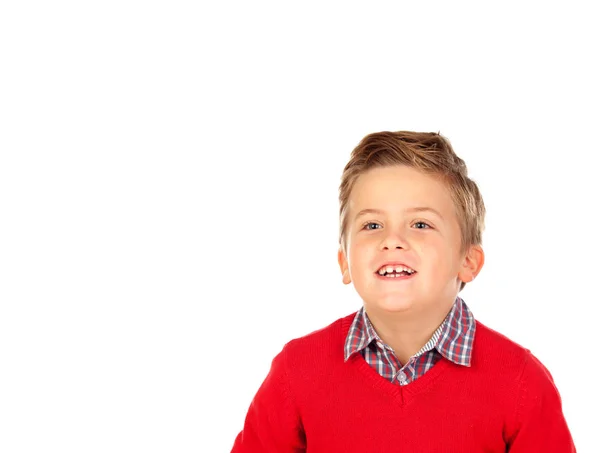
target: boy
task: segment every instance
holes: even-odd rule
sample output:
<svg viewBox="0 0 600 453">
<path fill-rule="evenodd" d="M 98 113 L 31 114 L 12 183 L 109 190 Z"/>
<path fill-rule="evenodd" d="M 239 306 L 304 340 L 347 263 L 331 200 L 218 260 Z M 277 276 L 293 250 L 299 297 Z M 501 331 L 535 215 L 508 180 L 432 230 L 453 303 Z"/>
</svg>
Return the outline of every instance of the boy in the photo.
<svg viewBox="0 0 600 453">
<path fill-rule="evenodd" d="M 576 452 L 562 409 L 560 396 L 547 369 L 527 350 L 477 321 L 458 293 L 478 275 L 485 261 L 481 245 L 485 213 L 484 201 L 476 185 L 467 175 L 467 167 L 444 137 L 434 133 L 384 132 L 367 135 L 353 151 L 343 173 L 340 188 L 340 246 L 338 258 L 344 284 L 353 284 L 364 303 L 360 310 L 306 336 L 288 342 L 272 362 L 271 369 L 251 403 L 243 428 L 234 442 L 232 453 L 441 452 L 535 453 Z"/>
</svg>

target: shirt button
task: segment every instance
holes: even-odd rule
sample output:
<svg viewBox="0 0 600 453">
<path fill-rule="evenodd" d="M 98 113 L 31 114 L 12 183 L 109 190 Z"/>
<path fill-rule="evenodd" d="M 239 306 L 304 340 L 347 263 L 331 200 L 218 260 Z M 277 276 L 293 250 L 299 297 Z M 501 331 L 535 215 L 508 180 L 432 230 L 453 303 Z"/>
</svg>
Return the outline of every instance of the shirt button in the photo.
<svg viewBox="0 0 600 453">
<path fill-rule="evenodd" d="M 402 383 L 400 384 L 405 384 L 406 382 L 406 378 L 407 378 L 406 374 L 402 371 L 400 371 L 397 376 L 398 380 Z"/>
</svg>

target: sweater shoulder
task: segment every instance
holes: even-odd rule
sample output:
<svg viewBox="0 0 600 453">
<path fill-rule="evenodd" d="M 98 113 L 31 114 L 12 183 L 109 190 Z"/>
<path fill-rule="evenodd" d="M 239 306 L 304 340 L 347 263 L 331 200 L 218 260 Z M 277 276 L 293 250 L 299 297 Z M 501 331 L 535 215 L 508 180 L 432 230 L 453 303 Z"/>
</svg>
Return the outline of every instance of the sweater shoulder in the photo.
<svg viewBox="0 0 600 453">
<path fill-rule="evenodd" d="M 477 320 L 476 323 L 476 335 L 480 336 L 480 338 L 486 342 L 490 342 L 495 346 L 505 349 L 511 352 L 511 353 L 522 354 L 528 353 L 529 350 L 525 347 L 496 330 L 482 323 L 481 321 Z"/>
<path fill-rule="evenodd" d="M 527 348 L 497 331 L 487 326 L 479 321 L 476 321 L 476 325 L 475 340 L 473 348 L 473 361 L 488 368 L 502 368 L 502 374 L 506 376 L 508 372 L 516 376 L 522 373 L 525 363 L 530 360 L 531 355 L 531 351 Z"/>
<path fill-rule="evenodd" d="M 311 361 L 324 359 L 325 357 L 332 358 L 337 355 L 343 358 L 343 349 L 345 341 L 350 325 L 356 314 L 356 311 L 337 319 L 328 325 L 301 336 L 288 341 L 283 348 L 289 360 L 302 360 L 310 358 Z"/>
<path fill-rule="evenodd" d="M 481 353 L 490 354 L 495 360 L 504 359 L 499 363 L 504 363 L 511 358 L 521 367 L 520 370 L 523 374 L 523 378 L 532 379 L 540 381 L 548 379 L 553 383 L 553 379 L 547 368 L 531 350 L 519 344 L 500 333 L 484 325 L 477 321 L 477 332 L 480 332 L 484 343 Z M 492 344 L 484 344 L 490 340 Z"/>
</svg>

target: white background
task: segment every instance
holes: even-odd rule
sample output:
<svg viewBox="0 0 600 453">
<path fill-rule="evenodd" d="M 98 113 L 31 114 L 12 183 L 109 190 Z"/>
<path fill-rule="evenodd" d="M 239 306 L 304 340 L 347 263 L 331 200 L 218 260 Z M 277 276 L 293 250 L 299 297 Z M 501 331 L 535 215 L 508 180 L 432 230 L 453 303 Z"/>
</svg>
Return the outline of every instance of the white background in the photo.
<svg viewBox="0 0 600 453">
<path fill-rule="evenodd" d="M 351 150 L 366 133 L 384 130 L 438 131 L 449 138 L 483 192 L 488 211 L 484 243 L 487 263 L 477 280 L 460 293 L 480 320 L 532 350 L 553 373 L 578 452 L 598 451 L 597 321 L 599 232 L 598 123 L 599 88 L 597 15 L 589 2 L 538 3 L 380 2 L 216 2 L 219 6 L 177 1 L 32 2 L 7 0 L 0 9 L 0 452 L 229 452 L 251 400 L 283 343 L 322 327 L 361 307 L 352 287 L 342 285 L 337 262 L 337 188 Z"/>
</svg>

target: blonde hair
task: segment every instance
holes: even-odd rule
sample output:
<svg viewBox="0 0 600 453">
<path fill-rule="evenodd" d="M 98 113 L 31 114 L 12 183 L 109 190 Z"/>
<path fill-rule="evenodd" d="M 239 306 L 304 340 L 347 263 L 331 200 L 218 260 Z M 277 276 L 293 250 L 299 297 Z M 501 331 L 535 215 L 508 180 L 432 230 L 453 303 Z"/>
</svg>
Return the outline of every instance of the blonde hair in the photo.
<svg viewBox="0 0 600 453">
<path fill-rule="evenodd" d="M 386 131 L 370 134 L 364 137 L 351 153 L 350 159 L 344 168 L 339 189 L 340 219 L 339 242 L 342 249 L 346 252 L 348 212 L 348 203 L 353 188 L 359 176 L 373 168 L 401 165 L 412 167 L 426 174 L 440 177 L 450 190 L 461 231 L 461 254 L 466 252 L 471 245 L 481 245 L 483 231 L 485 227 L 485 205 L 481 194 L 475 182 L 468 177 L 467 167 L 464 161 L 456 155 L 448 139 L 437 133 L 403 131 L 393 132 Z M 460 290 L 466 285 L 463 281 Z"/>
</svg>

